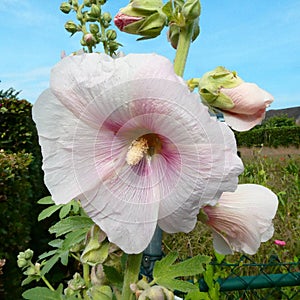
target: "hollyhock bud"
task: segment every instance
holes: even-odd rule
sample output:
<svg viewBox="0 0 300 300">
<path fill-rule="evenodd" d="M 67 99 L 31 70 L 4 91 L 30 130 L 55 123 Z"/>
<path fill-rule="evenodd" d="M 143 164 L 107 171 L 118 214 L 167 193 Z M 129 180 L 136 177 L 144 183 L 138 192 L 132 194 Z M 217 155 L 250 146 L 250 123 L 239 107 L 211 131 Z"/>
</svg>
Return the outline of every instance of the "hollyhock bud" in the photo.
<svg viewBox="0 0 300 300">
<path fill-rule="evenodd" d="M 170 300 L 174 299 L 174 295 L 172 292 L 165 288 L 161 286 L 153 286 L 143 291 L 140 295 L 138 299 L 139 300 L 147 300 L 145 299 L 154 300 Z"/>
<path fill-rule="evenodd" d="M 98 25 L 93 23 L 89 25 L 89 29 L 92 34 L 96 34 L 99 33 L 100 29 Z"/>
<path fill-rule="evenodd" d="M 199 0 L 187 0 L 182 7 L 182 11 L 181 12 L 187 22 L 192 21 L 199 17 L 201 12 L 201 6 Z"/>
<path fill-rule="evenodd" d="M 79 27 L 72 21 L 67 21 L 65 24 L 65 29 L 73 35 L 74 34 L 78 31 L 80 31 Z"/>
<path fill-rule="evenodd" d="M 111 30 L 107 30 L 106 33 L 106 35 L 108 40 L 115 40 L 117 38 L 117 34 L 115 30 L 109 29 Z"/>
<path fill-rule="evenodd" d="M 81 256 L 81 260 L 83 263 L 87 263 L 93 266 L 99 263 L 103 263 L 107 258 L 109 254 L 109 250 L 110 244 L 106 241 L 105 240 L 106 236 L 103 231 L 101 231 L 99 227 L 95 225 L 94 225 L 90 231 L 88 235 L 86 246 Z"/>
<path fill-rule="evenodd" d="M 89 33 L 87 34 L 85 34 L 83 38 L 83 43 L 84 41 L 83 45 L 85 45 L 92 46 L 96 44 L 96 40 L 94 36 L 92 35 L 94 34 Z"/>
<path fill-rule="evenodd" d="M 88 13 L 90 17 L 95 18 L 99 18 L 101 14 L 101 12 L 100 7 L 95 4 L 92 4 L 90 12 Z"/>
<path fill-rule="evenodd" d="M 162 13 L 161 9 L 163 5 L 162 1 L 158 0 L 153 1 L 141 0 L 132 0 L 126 7 L 121 9 L 119 13 L 115 16 L 114 21 L 116 26 L 122 31 L 132 34 L 140 35 L 144 38 L 153 38 L 159 35 L 163 29 L 166 24 L 167 19 L 166 15 Z"/>
<path fill-rule="evenodd" d="M 257 86 L 256 84 L 244 82 L 240 77 L 238 77 L 236 72 L 227 70 L 223 67 L 218 67 L 214 70 L 206 73 L 199 81 L 199 93 L 204 103 L 211 107 L 216 108 L 222 111 L 226 123 L 235 130 L 240 131 L 245 131 L 250 129 L 256 125 L 261 123 L 265 116 L 265 110 L 273 101 L 272 95 Z"/>
<path fill-rule="evenodd" d="M 67 2 L 63 2 L 60 7 L 60 9 L 63 13 L 68 14 L 71 10 L 71 5 Z"/>
</svg>

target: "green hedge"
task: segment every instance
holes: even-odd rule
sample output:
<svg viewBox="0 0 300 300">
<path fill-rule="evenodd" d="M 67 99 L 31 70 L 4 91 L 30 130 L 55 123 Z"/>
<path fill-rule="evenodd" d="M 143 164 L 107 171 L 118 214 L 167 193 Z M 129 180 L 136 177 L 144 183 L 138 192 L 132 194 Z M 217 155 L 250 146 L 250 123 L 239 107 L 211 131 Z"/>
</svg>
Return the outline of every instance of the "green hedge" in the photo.
<svg viewBox="0 0 300 300">
<path fill-rule="evenodd" d="M 282 146 L 287 147 L 291 146 L 300 147 L 300 126 L 282 126 L 284 127 L 269 128 L 265 128 L 261 127 L 255 128 L 252 130 L 244 132 L 235 132 L 238 147 L 243 147 L 241 146 L 248 147 L 255 146 L 264 144 L 264 146 L 278 148 L 276 147 Z"/>
<path fill-rule="evenodd" d="M 29 246 L 29 242 L 31 239 L 31 228 L 33 221 L 30 217 L 32 209 L 31 199 L 33 194 L 30 178 L 29 166 L 32 162 L 32 155 L 24 152 L 14 153 L 8 153 L 3 150 L 0 150 L 0 230 L 1 240 L 0 257 L 8 257 L 13 252 L 20 251 Z"/>
<path fill-rule="evenodd" d="M 9 99 L 0 99 L 0 231 L 1 235 L 0 244 L 0 258 L 6 258 L 6 264 L 4 268 L 4 290 L 10 292 L 9 296 L 15 299 L 20 299 L 20 278 L 21 274 L 16 264 L 16 257 L 19 251 L 24 251 L 29 247 L 39 253 L 46 247 L 49 238 L 47 228 L 49 227 L 44 224 L 38 224 L 37 217 L 42 208 L 36 202 L 41 198 L 49 194 L 43 182 L 43 173 L 41 167 L 42 158 L 36 128 L 32 118 L 32 106 L 27 100 Z"/>
</svg>

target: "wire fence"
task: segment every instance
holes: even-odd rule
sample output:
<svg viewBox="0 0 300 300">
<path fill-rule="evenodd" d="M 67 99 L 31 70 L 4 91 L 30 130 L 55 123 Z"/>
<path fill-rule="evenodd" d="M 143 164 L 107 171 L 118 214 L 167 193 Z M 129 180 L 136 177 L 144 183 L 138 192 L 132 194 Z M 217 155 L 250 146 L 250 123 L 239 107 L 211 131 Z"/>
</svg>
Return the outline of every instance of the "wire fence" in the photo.
<svg viewBox="0 0 300 300">
<path fill-rule="evenodd" d="M 300 261 L 287 263 L 278 261 L 280 260 L 275 256 L 271 256 L 269 262 L 263 264 L 257 263 L 247 256 L 241 256 L 237 263 L 222 263 L 220 264 L 213 262 L 212 263 L 216 271 L 227 276 L 222 276 L 217 280 L 220 285 L 221 299 L 232 300 L 281 300 L 285 299 L 300 300 Z M 201 291 L 207 291 L 208 288 L 204 280 L 199 280 L 199 286 Z"/>
</svg>

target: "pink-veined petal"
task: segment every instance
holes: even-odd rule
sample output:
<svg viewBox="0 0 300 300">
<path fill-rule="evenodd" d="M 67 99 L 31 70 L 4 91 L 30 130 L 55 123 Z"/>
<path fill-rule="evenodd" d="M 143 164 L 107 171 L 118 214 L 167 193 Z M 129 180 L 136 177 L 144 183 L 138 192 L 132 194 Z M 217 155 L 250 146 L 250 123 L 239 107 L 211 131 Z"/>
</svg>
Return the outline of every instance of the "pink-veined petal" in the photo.
<svg viewBox="0 0 300 300">
<path fill-rule="evenodd" d="M 37 100 L 35 118 L 43 151 L 46 176 L 53 179 L 46 181 L 54 200 L 58 203 L 69 201 L 75 197 L 79 199 L 87 213 L 106 233 L 109 239 L 128 253 L 137 253 L 142 251 L 150 241 L 157 223 L 170 232 L 193 230 L 199 208 L 207 204 L 214 204 L 224 191 L 234 191 L 237 185 L 237 177 L 243 170 L 242 164 L 236 153 L 236 147 L 233 134 L 228 127 L 210 118 L 206 108 L 201 104 L 197 95 L 190 92 L 182 79 L 175 75 L 170 62 L 156 55 L 132 55 L 114 60 L 100 55 L 79 55 L 76 59 L 64 58 L 65 64 L 59 64 L 52 73 L 51 96 L 44 94 Z M 128 150 L 132 142 L 147 134 L 155 134 L 163 145 L 157 153 L 143 158 L 135 165 L 129 165 L 126 160 Z M 69 124 L 66 134 L 59 129 Z M 48 127 L 59 128 L 57 132 L 53 129 L 48 132 Z M 69 193 L 62 193 L 68 184 Z M 94 64 L 99 68 L 97 72 Z"/>
<path fill-rule="evenodd" d="M 208 217 L 207 224 L 212 227 L 214 234 L 216 251 L 225 254 L 233 253 L 233 251 L 243 252 L 249 254 L 256 254 L 261 242 L 264 242 L 271 238 L 273 231 L 272 219 L 274 218 L 278 204 L 277 196 L 270 190 L 262 186 L 253 184 L 240 184 L 234 193 L 224 192 L 216 206 L 207 206 L 203 208 Z"/>
</svg>

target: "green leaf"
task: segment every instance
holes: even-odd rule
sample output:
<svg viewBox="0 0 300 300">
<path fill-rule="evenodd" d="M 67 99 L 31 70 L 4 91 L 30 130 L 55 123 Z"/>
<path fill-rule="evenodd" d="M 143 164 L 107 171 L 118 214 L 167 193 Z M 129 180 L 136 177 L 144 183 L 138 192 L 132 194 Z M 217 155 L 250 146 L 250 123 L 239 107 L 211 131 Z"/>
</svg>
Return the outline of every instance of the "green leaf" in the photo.
<svg viewBox="0 0 300 300">
<path fill-rule="evenodd" d="M 70 212 L 72 207 L 72 203 L 70 202 L 62 206 L 60 211 L 59 214 L 59 218 L 62 219 L 66 217 L 69 213 Z"/>
<path fill-rule="evenodd" d="M 30 276 L 29 276 L 22 281 L 21 286 L 27 285 L 28 284 L 35 280 L 35 281 L 39 281 L 41 277 L 36 275 L 32 275 Z"/>
<path fill-rule="evenodd" d="M 123 275 L 115 268 L 111 266 L 109 266 L 103 265 L 103 270 L 109 282 L 116 286 L 121 288 L 123 284 Z"/>
<path fill-rule="evenodd" d="M 33 300 L 41 299 L 46 300 L 58 300 L 63 299 L 62 295 L 58 292 L 60 291 L 52 291 L 49 289 L 45 287 L 35 287 L 24 292 L 22 295 L 24 299 Z"/>
<path fill-rule="evenodd" d="M 94 224 L 92 220 L 91 219 L 87 217 L 78 216 L 74 216 L 63 219 L 48 229 L 50 233 L 55 233 L 57 237 L 67 233 L 70 232 L 78 230 L 78 229 L 89 228 Z"/>
<path fill-rule="evenodd" d="M 49 207 L 48 207 L 41 212 L 38 217 L 38 221 L 40 221 L 46 218 L 51 216 L 51 215 L 62 207 L 62 205 L 53 205 Z"/>
<path fill-rule="evenodd" d="M 37 201 L 39 202 L 36 203 L 44 205 L 48 205 L 55 204 L 54 201 L 53 201 L 51 196 L 48 196 L 44 197 Z"/>
<path fill-rule="evenodd" d="M 57 253 L 48 260 L 46 262 L 41 271 L 41 275 L 44 275 L 50 271 L 52 267 L 56 264 L 60 257 L 60 255 L 61 254 Z"/>
<path fill-rule="evenodd" d="M 73 247 L 75 245 L 80 243 L 84 240 L 89 229 L 87 228 L 84 228 L 71 232 L 67 234 L 62 246 L 65 249 L 69 249 Z"/>
<path fill-rule="evenodd" d="M 197 288 L 196 286 L 190 283 L 185 281 L 177 280 L 174 278 L 185 276 L 193 276 L 204 272 L 203 264 L 207 264 L 210 262 L 211 258 L 207 256 L 203 256 L 199 255 L 176 264 L 173 264 L 178 257 L 178 253 L 171 252 L 164 258 L 160 261 L 156 261 L 153 271 L 154 282 L 167 288 L 173 290 L 178 290 L 184 292 L 188 292 Z"/>
<path fill-rule="evenodd" d="M 188 300 L 211 300 L 211 299 L 208 294 L 209 293 L 201 292 L 198 290 L 194 290 L 190 292 L 185 296 L 185 298 L 183 299 Z"/>
</svg>

